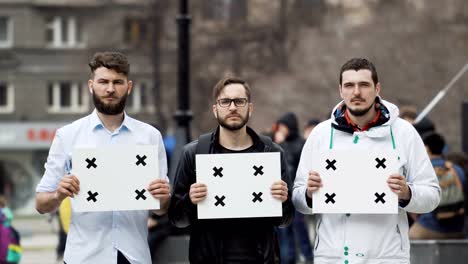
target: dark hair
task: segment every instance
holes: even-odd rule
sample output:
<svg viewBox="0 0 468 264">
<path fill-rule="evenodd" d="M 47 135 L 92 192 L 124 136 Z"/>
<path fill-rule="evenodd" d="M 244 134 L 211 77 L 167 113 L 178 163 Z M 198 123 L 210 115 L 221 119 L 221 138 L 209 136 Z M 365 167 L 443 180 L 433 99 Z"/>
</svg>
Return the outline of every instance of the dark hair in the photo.
<svg viewBox="0 0 468 264">
<path fill-rule="evenodd" d="M 127 58 L 124 54 L 117 52 L 99 52 L 95 53 L 92 59 L 88 64 L 91 70 L 92 75 L 94 75 L 95 70 L 101 67 L 105 67 L 106 68 L 111 69 L 128 77 L 130 70 L 130 65 Z"/>
<path fill-rule="evenodd" d="M 213 102 L 215 102 L 222 91 L 227 85 L 234 84 L 240 84 L 244 86 L 248 101 L 250 102 L 251 98 L 251 96 L 250 87 L 246 81 L 238 77 L 230 76 L 226 76 L 217 82 L 213 89 Z"/>
<path fill-rule="evenodd" d="M 445 141 L 443 137 L 439 134 L 435 132 L 428 132 L 430 133 L 423 134 L 422 137 L 424 143 L 429 149 L 432 154 L 437 155 L 441 155 L 445 146 Z"/>
<path fill-rule="evenodd" d="M 339 79 L 339 83 L 341 86 L 342 82 L 342 73 L 348 70 L 354 70 L 356 71 L 366 69 L 371 71 L 372 80 L 373 80 L 375 86 L 378 82 L 379 82 L 377 72 L 375 67 L 373 63 L 366 59 L 362 58 L 352 58 L 342 65 L 340 72 Z"/>
<path fill-rule="evenodd" d="M 315 118 L 312 118 L 308 120 L 306 124 L 306 127 L 316 126 L 317 125 L 321 122 L 320 120 Z"/>
<path fill-rule="evenodd" d="M 412 106 L 402 106 L 400 109 L 400 118 L 405 119 L 411 119 L 413 120 L 417 118 L 417 112 L 416 107 Z"/>
</svg>

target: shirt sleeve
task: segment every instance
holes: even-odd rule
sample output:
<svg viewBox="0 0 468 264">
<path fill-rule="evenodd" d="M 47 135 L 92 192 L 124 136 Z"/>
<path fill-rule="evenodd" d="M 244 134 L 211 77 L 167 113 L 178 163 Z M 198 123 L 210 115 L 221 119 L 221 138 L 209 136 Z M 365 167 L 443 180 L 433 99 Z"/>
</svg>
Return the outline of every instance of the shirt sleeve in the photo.
<svg viewBox="0 0 468 264">
<path fill-rule="evenodd" d="M 45 171 L 43 176 L 36 188 L 36 192 L 53 192 L 57 190 L 58 184 L 60 180 L 71 168 L 67 168 L 67 163 L 70 163 L 64 150 L 63 137 L 63 132 L 59 129 L 57 131 L 51 146 L 47 160 L 44 166 L 45 167 Z"/>
</svg>

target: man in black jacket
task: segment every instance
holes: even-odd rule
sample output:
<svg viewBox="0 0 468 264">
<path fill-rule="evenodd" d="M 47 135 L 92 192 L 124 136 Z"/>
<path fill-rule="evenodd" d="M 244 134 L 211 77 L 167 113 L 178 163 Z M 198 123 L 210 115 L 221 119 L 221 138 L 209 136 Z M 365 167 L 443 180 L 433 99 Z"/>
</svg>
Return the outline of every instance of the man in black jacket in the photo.
<svg viewBox="0 0 468 264">
<path fill-rule="evenodd" d="M 293 223 L 289 226 L 278 229 L 278 233 L 282 264 L 295 264 L 297 261 L 296 239 L 298 242 L 300 251 L 304 257 L 306 263 L 312 263 L 313 259 L 313 252 L 309 235 L 308 227 L 304 215 L 296 211 Z M 302 150 L 305 141 L 299 134 L 298 122 L 295 114 L 291 112 L 286 113 L 276 122 L 277 128 L 274 135 L 274 141 L 282 147 L 285 153 L 290 176 L 293 183 L 294 181 Z"/>
<path fill-rule="evenodd" d="M 237 78 L 229 77 L 221 80 L 214 86 L 212 111 L 219 124 L 218 129 L 210 135 L 208 154 L 233 153 L 281 152 L 281 180 L 274 183 L 271 187 L 271 195 L 282 202 L 283 213 L 282 217 L 247 218 L 217 219 L 197 219 L 197 204 L 206 198 L 209 187 L 202 183 L 196 183 L 195 158 L 199 141 L 195 141 L 185 146 L 176 171 L 173 194 L 169 210 L 169 217 L 171 222 L 178 227 L 190 226 L 189 263 L 256 263 L 279 263 L 279 250 L 275 227 L 288 224 L 293 220 L 294 208 L 291 202 L 291 184 L 285 159 L 281 148 L 265 137 L 258 135 L 246 125 L 253 110 L 250 93 L 250 88 L 246 82 Z"/>
</svg>

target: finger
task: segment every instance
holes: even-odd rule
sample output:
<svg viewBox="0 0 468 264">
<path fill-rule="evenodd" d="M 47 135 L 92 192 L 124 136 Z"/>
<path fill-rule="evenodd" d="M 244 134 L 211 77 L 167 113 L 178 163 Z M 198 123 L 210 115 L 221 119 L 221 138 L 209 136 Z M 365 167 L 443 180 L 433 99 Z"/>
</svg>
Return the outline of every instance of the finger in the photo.
<svg viewBox="0 0 468 264">
<path fill-rule="evenodd" d="M 80 182 L 79 180 L 76 176 L 72 175 L 67 175 L 61 180 L 64 182 L 74 185 L 77 190 L 79 190 Z"/>
<path fill-rule="evenodd" d="M 195 198 L 201 198 L 206 197 L 207 193 L 208 192 L 197 192 L 199 193 L 194 193 L 192 196 Z"/>
<path fill-rule="evenodd" d="M 321 177 L 317 175 L 309 175 L 308 180 L 308 181 L 312 181 L 321 182 Z"/>
<path fill-rule="evenodd" d="M 64 182 L 63 182 L 60 184 L 60 188 L 65 191 L 66 189 L 66 192 L 77 194 L 78 192 L 77 186 L 76 188 L 72 183 Z"/>
<path fill-rule="evenodd" d="M 313 193 L 314 192 L 315 192 L 320 188 L 318 187 L 308 187 L 308 190 Z"/>
<path fill-rule="evenodd" d="M 190 186 L 196 188 L 203 187 L 205 186 L 206 188 L 206 185 L 202 183 L 195 183 Z"/>
<path fill-rule="evenodd" d="M 193 192 L 206 192 L 207 190 L 207 188 L 205 186 L 201 186 L 203 187 L 200 187 L 193 189 Z"/>
<path fill-rule="evenodd" d="M 278 184 L 274 185 L 272 185 L 270 189 L 273 190 L 286 190 L 288 189 L 286 185 Z"/>
<path fill-rule="evenodd" d="M 310 181 L 312 182 L 308 182 L 308 187 L 310 188 L 314 187 L 312 188 L 315 188 L 323 187 L 323 184 L 320 182 L 316 182 Z"/>
<path fill-rule="evenodd" d="M 170 186 L 166 183 L 157 183 L 150 185 L 148 188 L 149 191 L 164 189 L 165 190 L 169 190 L 170 188 Z"/>
<path fill-rule="evenodd" d="M 404 176 L 403 176 L 399 174 L 393 174 L 389 176 L 389 179 L 394 179 L 403 180 L 405 179 Z"/>
<path fill-rule="evenodd" d="M 61 197 L 74 197 L 73 192 L 72 192 L 67 189 L 63 188 L 59 188 L 57 191 Z"/>
<path fill-rule="evenodd" d="M 389 185 L 390 189 L 397 191 L 399 191 L 403 188 L 399 185 L 397 184 L 389 184 L 388 187 Z"/>
<path fill-rule="evenodd" d="M 271 193 L 273 195 L 287 195 L 287 191 L 285 190 L 280 189 L 278 190 L 272 190 Z"/>
<path fill-rule="evenodd" d="M 273 195 L 273 198 L 277 199 L 283 202 L 286 200 L 287 200 L 287 196 L 277 195 Z"/>
<path fill-rule="evenodd" d="M 311 170 L 310 172 L 309 170 L 309 175 L 314 175 L 319 176 L 319 173 L 315 171 Z"/>
<path fill-rule="evenodd" d="M 169 189 L 163 188 L 158 188 L 160 189 L 155 189 L 150 191 L 151 194 L 154 195 L 165 195 L 170 193 Z"/>
</svg>

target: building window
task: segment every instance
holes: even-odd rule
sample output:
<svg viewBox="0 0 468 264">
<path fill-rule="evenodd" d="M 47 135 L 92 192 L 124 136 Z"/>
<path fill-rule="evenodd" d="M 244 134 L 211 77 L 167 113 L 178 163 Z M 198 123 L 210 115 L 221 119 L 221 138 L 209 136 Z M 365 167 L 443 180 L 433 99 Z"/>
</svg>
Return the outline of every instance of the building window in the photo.
<svg viewBox="0 0 468 264">
<path fill-rule="evenodd" d="M 149 113 L 153 113 L 155 110 L 154 104 L 153 93 L 151 88 L 148 84 L 144 83 L 135 83 L 132 92 L 127 99 L 126 108 L 129 112 L 135 113 L 144 112 Z"/>
<path fill-rule="evenodd" d="M 124 40 L 126 44 L 131 45 L 139 45 L 150 42 L 149 20 L 148 22 L 146 19 L 137 18 L 127 18 L 124 23 Z"/>
<path fill-rule="evenodd" d="M 10 113 L 14 111 L 14 89 L 12 85 L 7 83 L 7 82 L 0 81 L 0 113 Z"/>
<path fill-rule="evenodd" d="M 12 46 L 13 42 L 13 24 L 10 18 L 8 17 L 0 16 L 0 48 L 7 48 Z"/>
<path fill-rule="evenodd" d="M 218 21 L 233 21 L 245 20 L 247 16 L 247 0 L 206 0 L 202 2 L 202 15 L 203 19 L 207 20 Z"/>
<path fill-rule="evenodd" d="M 84 47 L 83 35 L 80 22 L 74 17 L 66 17 L 56 16 L 51 18 L 47 21 L 46 36 L 46 40 L 49 46 L 55 48 L 77 48 Z"/>
<path fill-rule="evenodd" d="M 61 81 L 57 82 L 53 82 L 49 83 L 48 88 L 48 107 L 49 112 L 56 113 L 79 113 L 86 112 L 88 108 L 89 95 L 85 86 L 77 82 L 65 81 Z"/>
</svg>

